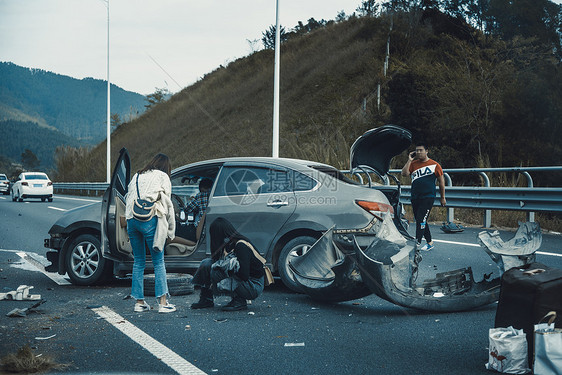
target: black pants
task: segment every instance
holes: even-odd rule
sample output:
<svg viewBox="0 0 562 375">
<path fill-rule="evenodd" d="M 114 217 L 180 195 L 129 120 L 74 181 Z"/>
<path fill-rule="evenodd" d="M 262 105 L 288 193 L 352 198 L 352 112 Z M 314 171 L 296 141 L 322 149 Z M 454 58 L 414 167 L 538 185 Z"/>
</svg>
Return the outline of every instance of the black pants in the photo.
<svg viewBox="0 0 562 375">
<path fill-rule="evenodd" d="M 211 289 L 218 283 L 229 276 L 220 269 L 212 269 L 213 260 L 210 258 L 205 258 L 200 264 L 192 280 L 192 283 L 206 289 Z M 254 300 L 263 292 L 264 286 L 264 277 L 256 278 L 251 277 L 246 281 L 239 279 L 234 276 L 237 280 L 235 289 L 233 290 L 233 294 L 247 300 Z"/>
<path fill-rule="evenodd" d="M 415 199 L 411 201 L 414 216 L 416 224 L 416 235 L 415 235 L 417 243 L 421 243 L 422 237 L 424 237 L 428 243 L 432 241 L 429 225 L 427 225 L 427 221 L 434 202 L 434 198 L 423 198 L 419 199 Z"/>
</svg>

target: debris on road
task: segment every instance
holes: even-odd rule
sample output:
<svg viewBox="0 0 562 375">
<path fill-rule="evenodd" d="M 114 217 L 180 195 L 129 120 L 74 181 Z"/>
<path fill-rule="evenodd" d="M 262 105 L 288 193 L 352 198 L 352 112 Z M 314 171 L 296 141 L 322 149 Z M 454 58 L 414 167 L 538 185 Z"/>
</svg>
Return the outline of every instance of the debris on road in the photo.
<svg viewBox="0 0 562 375">
<path fill-rule="evenodd" d="M 30 294 L 30 290 L 34 288 L 33 286 L 21 285 L 15 290 L 5 293 L 0 293 L 0 300 L 16 300 L 20 301 L 27 300 L 40 300 L 42 295 L 36 294 L 34 295 Z"/>
<path fill-rule="evenodd" d="M 33 310 L 42 304 L 46 302 L 46 300 L 40 300 L 40 301 L 36 303 L 30 307 L 21 309 L 17 308 L 12 310 L 6 314 L 6 316 L 11 317 L 25 317 L 29 312 L 33 312 Z"/>
</svg>

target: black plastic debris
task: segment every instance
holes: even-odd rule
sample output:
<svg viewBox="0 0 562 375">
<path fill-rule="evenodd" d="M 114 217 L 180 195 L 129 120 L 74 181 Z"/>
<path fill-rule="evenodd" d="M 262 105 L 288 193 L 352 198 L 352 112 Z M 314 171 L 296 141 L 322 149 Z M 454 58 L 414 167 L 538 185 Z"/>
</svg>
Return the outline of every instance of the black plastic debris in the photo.
<svg viewBox="0 0 562 375">
<path fill-rule="evenodd" d="M 16 308 L 7 313 L 6 316 L 11 317 L 25 317 L 28 313 L 33 312 L 33 310 L 42 304 L 46 302 L 46 300 L 40 300 L 40 301 L 27 308 L 23 308 L 23 309 Z"/>
<path fill-rule="evenodd" d="M 464 227 L 462 225 L 451 222 L 443 222 L 443 224 L 440 229 L 446 233 L 456 233 L 464 231 Z"/>
</svg>

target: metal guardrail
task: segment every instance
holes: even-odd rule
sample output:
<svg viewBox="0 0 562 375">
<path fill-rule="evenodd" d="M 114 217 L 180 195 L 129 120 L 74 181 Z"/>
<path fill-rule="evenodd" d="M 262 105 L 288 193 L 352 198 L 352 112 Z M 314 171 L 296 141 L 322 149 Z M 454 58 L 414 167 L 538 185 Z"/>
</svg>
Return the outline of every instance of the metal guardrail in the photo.
<svg viewBox="0 0 562 375">
<path fill-rule="evenodd" d="M 445 169 L 444 170 L 446 185 L 447 213 L 447 220 L 452 222 L 454 217 L 454 208 L 469 208 L 484 209 L 484 227 L 491 227 L 491 210 L 511 210 L 527 212 L 527 221 L 534 221 L 534 212 L 562 212 L 562 187 L 547 188 L 534 186 L 533 180 L 529 172 L 562 172 L 562 166 L 557 167 L 502 168 Z M 506 172 L 521 173 L 526 179 L 528 187 L 491 187 L 487 172 Z M 108 188 L 108 183 L 96 182 L 90 183 L 84 182 L 82 183 L 52 183 L 55 191 L 67 190 L 82 191 L 89 193 L 104 191 Z M 458 173 L 475 173 L 482 177 L 484 187 L 464 186 L 453 186 L 450 175 Z M 401 200 L 403 204 L 410 204 L 411 186 L 407 185 L 401 185 Z M 173 192 L 180 195 L 190 195 L 194 190 L 194 186 L 172 187 Z M 389 173 L 400 174 L 401 170 L 393 169 Z M 389 179 L 385 179 L 385 185 L 389 185 Z M 439 205 L 439 198 L 434 204 Z"/>
</svg>

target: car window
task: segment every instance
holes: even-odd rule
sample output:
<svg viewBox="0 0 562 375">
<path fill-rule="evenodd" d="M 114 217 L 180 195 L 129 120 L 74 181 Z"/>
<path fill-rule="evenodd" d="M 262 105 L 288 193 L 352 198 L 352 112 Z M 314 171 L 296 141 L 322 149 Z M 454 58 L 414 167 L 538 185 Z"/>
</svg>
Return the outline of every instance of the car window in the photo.
<svg viewBox="0 0 562 375">
<path fill-rule="evenodd" d="M 46 180 L 49 178 L 46 175 L 34 174 L 30 175 L 25 175 L 25 179 L 28 180 Z"/>
<path fill-rule="evenodd" d="M 262 194 L 288 192 L 292 191 L 291 179 L 287 170 L 282 169 L 254 167 L 227 166 L 222 169 L 220 177 L 215 189 L 214 196 L 227 196 L 251 194 Z"/>
<path fill-rule="evenodd" d="M 199 191 L 199 184 L 201 180 L 206 178 L 214 181 L 220 169 L 220 166 L 212 165 L 214 166 L 208 166 L 188 169 L 173 174 L 171 178 L 172 188 L 172 192 L 180 197 L 186 202 L 189 197 L 194 197 Z"/>
<path fill-rule="evenodd" d="M 293 180 L 294 191 L 306 191 L 313 190 L 316 186 L 317 185 L 317 181 L 311 177 L 297 171 L 293 171 L 293 175 L 292 182 Z"/>
<path fill-rule="evenodd" d="M 324 174 L 326 174 L 338 180 L 349 184 L 358 185 L 358 183 L 352 180 L 343 174 L 342 172 L 335 168 L 327 166 L 317 165 L 310 165 L 310 167 Z"/>
<path fill-rule="evenodd" d="M 0 175 L 0 180 L 7 180 L 7 177 L 4 175 Z"/>
</svg>

